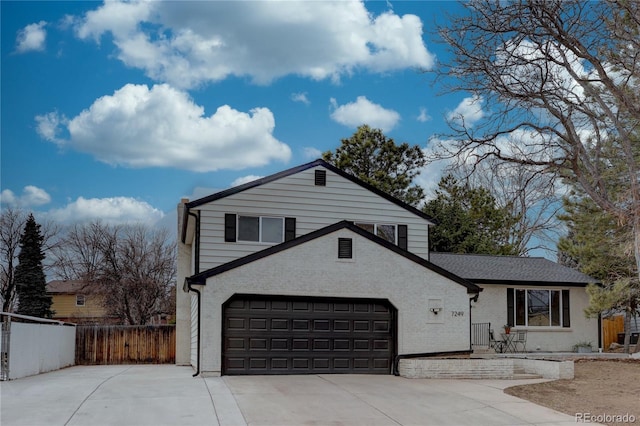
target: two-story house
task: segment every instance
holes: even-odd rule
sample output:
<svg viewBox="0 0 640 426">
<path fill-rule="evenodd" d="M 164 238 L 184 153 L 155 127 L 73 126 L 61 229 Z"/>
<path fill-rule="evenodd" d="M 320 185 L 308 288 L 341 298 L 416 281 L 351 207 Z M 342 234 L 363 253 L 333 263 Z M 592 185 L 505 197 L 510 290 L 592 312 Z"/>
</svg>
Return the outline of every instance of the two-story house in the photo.
<svg viewBox="0 0 640 426">
<path fill-rule="evenodd" d="M 109 317 L 102 303 L 102 297 L 94 292 L 86 282 L 79 280 L 55 280 L 47 283 L 46 293 L 52 297 L 52 309 L 54 313 L 53 319 L 81 324 L 107 324 L 116 322 L 114 318 Z"/>
<path fill-rule="evenodd" d="M 428 248 L 429 228 L 434 222 L 419 210 L 384 193 L 322 160 L 317 160 L 306 164 L 193 201 L 185 200 L 178 206 L 178 283 L 184 283 L 183 291 L 177 291 L 176 322 L 176 364 L 194 365 L 196 373 L 211 374 L 391 373 L 398 357 L 440 353 L 468 353 L 471 349 L 471 306 L 482 297 L 482 288 L 460 274 L 431 262 Z"/>
</svg>

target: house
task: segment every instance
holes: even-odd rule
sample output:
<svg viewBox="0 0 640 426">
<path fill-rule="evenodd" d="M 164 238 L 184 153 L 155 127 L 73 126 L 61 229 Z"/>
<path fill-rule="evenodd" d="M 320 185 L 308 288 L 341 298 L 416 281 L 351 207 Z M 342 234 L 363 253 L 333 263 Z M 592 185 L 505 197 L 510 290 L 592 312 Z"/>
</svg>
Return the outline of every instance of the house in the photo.
<svg viewBox="0 0 640 426">
<path fill-rule="evenodd" d="M 178 206 L 178 282 L 185 285 L 176 295 L 176 364 L 193 365 L 197 373 L 211 375 L 234 374 L 373 373 L 390 374 L 398 358 L 421 355 L 470 353 L 471 349 L 471 323 L 479 310 L 473 307 L 485 300 L 481 287 L 460 273 L 431 262 L 428 246 L 429 228 L 435 224 L 423 212 L 384 193 L 322 160 L 317 160 L 288 170 L 193 201 L 185 200 Z"/>
<path fill-rule="evenodd" d="M 574 345 L 580 342 L 590 342 L 596 347 L 601 347 L 600 343 L 601 339 L 598 319 L 586 319 L 584 312 L 590 302 L 584 287 L 596 280 L 580 272 L 540 257 L 493 256 L 487 255 L 439 253 L 431 252 L 430 259 L 433 263 L 478 285 L 483 290 L 481 296 L 472 308 L 472 323 L 489 323 L 496 333 L 500 333 L 506 324 L 514 330 L 527 330 L 526 348 L 531 351 L 572 351 Z"/>
<path fill-rule="evenodd" d="M 53 319 L 81 324 L 100 324 L 113 322 L 113 319 L 108 316 L 102 304 L 100 296 L 93 293 L 84 281 L 76 280 L 55 280 L 47 283 L 46 290 L 47 294 L 52 297 L 52 309 L 54 313 Z"/>
</svg>

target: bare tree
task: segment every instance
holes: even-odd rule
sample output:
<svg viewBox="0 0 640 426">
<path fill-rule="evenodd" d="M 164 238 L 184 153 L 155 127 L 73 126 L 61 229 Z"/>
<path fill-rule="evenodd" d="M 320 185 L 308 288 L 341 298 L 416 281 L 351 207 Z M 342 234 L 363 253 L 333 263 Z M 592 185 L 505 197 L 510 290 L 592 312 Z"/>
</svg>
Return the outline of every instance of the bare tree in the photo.
<svg viewBox="0 0 640 426">
<path fill-rule="evenodd" d="M 15 304 L 15 287 L 14 274 L 18 255 L 20 238 L 26 222 L 27 216 L 25 212 L 11 208 L 4 209 L 0 216 L 0 287 L 0 296 L 2 299 L 2 312 L 12 312 Z"/>
<path fill-rule="evenodd" d="M 487 158 L 482 164 L 472 165 L 464 164 L 453 170 L 460 179 L 466 179 L 472 186 L 487 188 L 495 199 L 498 206 L 509 209 L 511 216 L 519 218 L 517 223 L 509 231 L 509 242 L 520 255 L 527 255 L 536 250 L 544 250 L 548 252 L 555 252 L 555 243 L 559 237 L 560 225 L 556 215 L 562 208 L 561 191 L 552 175 L 532 172 L 528 168 Z"/>
<path fill-rule="evenodd" d="M 67 234 L 63 248 L 57 251 L 56 265 L 59 275 L 64 278 L 82 280 L 86 282 L 86 290 L 100 296 L 104 307 L 109 315 L 117 318 L 125 324 L 148 324 L 155 315 L 172 314 L 171 290 L 175 285 L 175 243 L 170 240 L 167 230 L 152 229 L 142 225 L 114 226 L 105 225 L 100 222 L 73 226 Z"/>
<path fill-rule="evenodd" d="M 55 259 L 53 263 L 56 273 L 60 278 L 67 280 L 81 280 L 89 283 L 94 281 L 98 278 L 103 259 L 102 244 L 108 229 L 107 226 L 98 221 L 84 224 L 75 224 L 68 227 L 64 235 L 61 239 L 61 244 L 54 251 L 55 255 Z"/>
<path fill-rule="evenodd" d="M 484 119 L 474 123 L 460 116 L 450 119 L 454 142 L 440 145 L 439 156 L 476 164 L 490 158 L 528 167 L 537 173 L 547 173 L 567 180 L 578 187 L 601 208 L 632 228 L 636 273 L 640 272 L 640 154 L 638 147 L 640 131 L 640 2 L 629 0 L 586 2 L 579 0 L 519 0 L 508 2 L 477 0 L 463 4 L 468 13 L 454 18 L 439 32 L 452 51 L 451 62 L 445 65 L 440 75 L 451 90 L 473 93 L 475 101 L 488 105 L 490 110 Z M 607 170 L 620 158 L 624 163 L 615 177 L 607 176 Z M 637 275 L 633 285 L 638 286 Z"/>
</svg>

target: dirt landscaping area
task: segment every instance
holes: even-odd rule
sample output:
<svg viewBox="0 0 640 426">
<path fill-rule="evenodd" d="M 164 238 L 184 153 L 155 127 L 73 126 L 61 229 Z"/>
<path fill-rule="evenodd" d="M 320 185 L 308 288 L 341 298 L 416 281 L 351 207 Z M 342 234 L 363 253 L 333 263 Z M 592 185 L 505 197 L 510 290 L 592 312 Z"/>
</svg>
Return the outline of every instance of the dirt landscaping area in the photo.
<svg viewBox="0 0 640 426">
<path fill-rule="evenodd" d="M 575 360 L 575 378 L 571 380 L 560 380 L 529 385 L 517 386 L 505 389 L 506 393 L 570 415 L 582 414 L 585 420 L 587 416 L 591 416 L 592 422 L 598 422 L 610 425 L 628 424 L 629 420 L 635 420 L 635 424 L 640 425 L 640 360 L 590 360 Z"/>
</svg>

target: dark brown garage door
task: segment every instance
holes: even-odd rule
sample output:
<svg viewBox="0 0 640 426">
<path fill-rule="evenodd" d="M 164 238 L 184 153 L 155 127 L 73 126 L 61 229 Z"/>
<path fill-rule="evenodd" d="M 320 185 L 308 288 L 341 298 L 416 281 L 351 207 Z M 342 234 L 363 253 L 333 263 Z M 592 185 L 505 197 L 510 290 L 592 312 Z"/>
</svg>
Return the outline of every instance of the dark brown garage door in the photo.
<svg viewBox="0 0 640 426">
<path fill-rule="evenodd" d="M 223 307 L 223 374 L 296 374 L 349 373 L 390 374 L 395 350 L 395 310 L 388 301 L 363 299 L 337 299 L 252 296 L 233 296 Z"/>
</svg>

